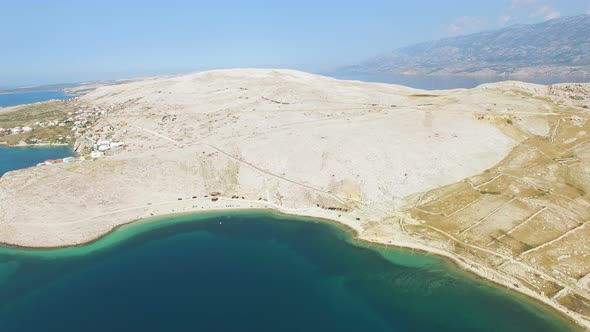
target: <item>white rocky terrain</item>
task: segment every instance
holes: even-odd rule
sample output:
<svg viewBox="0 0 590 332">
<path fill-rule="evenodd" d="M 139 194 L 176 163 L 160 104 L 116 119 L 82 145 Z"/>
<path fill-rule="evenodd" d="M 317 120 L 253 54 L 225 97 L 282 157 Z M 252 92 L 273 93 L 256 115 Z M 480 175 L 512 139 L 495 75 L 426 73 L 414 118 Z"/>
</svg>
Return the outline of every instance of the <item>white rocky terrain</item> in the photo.
<svg viewBox="0 0 590 332">
<path fill-rule="evenodd" d="M 287 213 L 319 217 L 341 222 L 356 230 L 361 239 L 422 249 L 448 256 L 479 274 L 544 301 L 586 325 L 590 312 L 589 289 L 590 259 L 584 259 L 590 247 L 575 247 L 579 259 L 564 268 L 551 253 L 530 262 L 518 256 L 572 232 L 588 220 L 582 211 L 586 206 L 590 180 L 584 173 L 590 163 L 590 153 L 585 152 L 588 90 L 588 85 L 545 86 L 508 82 L 481 86 L 472 90 L 422 91 L 401 86 L 344 81 L 288 70 L 245 69 L 206 72 L 188 75 L 147 79 L 118 85 L 101 87 L 79 98 L 82 104 L 111 109 L 76 145 L 81 152 L 106 131 L 126 145 L 97 160 L 46 166 L 6 173 L 0 180 L 0 242 L 21 246 L 38 247 L 67 246 L 91 241 L 122 224 L 160 214 L 234 208 L 270 208 Z M 540 214 L 529 201 L 533 200 L 545 210 L 567 216 L 575 212 L 580 225 L 565 226 L 542 241 L 513 250 L 494 246 L 517 226 Z M 551 188 L 562 180 L 573 188 L 567 206 L 553 200 L 543 203 L 534 195 L 522 196 L 534 187 L 546 197 L 568 195 Z M 526 271 L 552 280 L 552 290 L 536 287 Z M 567 182 L 558 169 L 575 158 Z M 548 156 L 548 161 L 526 164 L 538 153 Z M 493 188 L 486 188 L 509 173 L 513 176 Z M 205 196 L 215 192 L 221 193 L 217 202 Z M 519 216 L 510 226 L 503 216 Z M 526 176 L 520 173 L 535 167 L 535 175 Z M 498 212 L 496 220 L 488 225 L 485 221 Z M 566 274 L 573 265 L 576 276 Z M 540 166 L 553 171 L 542 174 Z M 517 261 L 514 267 L 498 268 Z M 467 214 L 471 205 L 479 208 Z"/>
<path fill-rule="evenodd" d="M 32 169 L 7 175 L 2 182 L 3 193 L 12 199 L 2 199 L 2 221 L 12 225 L 0 234 L 0 241 L 26 245 L 56 246 L 87 241 L 97 235 L 72 232 L 72 223 L 83 228 L 81 220 L 117 210 L 217 191 L 230 196 L 234 194 L 256 200 L 263 198 L 289 208 L 301 208 L 320 205 L 342 205 L 368 212 L 376 217 L 403 204 L 403 197 L 459 181 L 496 165 L 516 143 L 491 124 L 475 120 L 471 112 L 484 110 L 473 105 L 476 101 L 472 94 L 460 91 L 440 97 L 436 105 L 424 103 L 419 91 L 403 87 L 341 81 L 292 71 L 237 70 L 210 72 L 162 79 L 158 78 L 122 85 L 101 88 L 81 98 L 90 105 L 122 105 L 97 126 L 114 125 L 118 139 L 127 143 L 126 149 L 99 161 Z M 89 218 L 86 222 L 101 233 L 112 229 L 115 219 L 100 224 Z M 25 226 L 32 223 L 48 230 L 34 240 Z M 456 103 L 458 93 L 466 102 Z M 20 196 L 31 198 L 19 201 Z"/>
</svg>

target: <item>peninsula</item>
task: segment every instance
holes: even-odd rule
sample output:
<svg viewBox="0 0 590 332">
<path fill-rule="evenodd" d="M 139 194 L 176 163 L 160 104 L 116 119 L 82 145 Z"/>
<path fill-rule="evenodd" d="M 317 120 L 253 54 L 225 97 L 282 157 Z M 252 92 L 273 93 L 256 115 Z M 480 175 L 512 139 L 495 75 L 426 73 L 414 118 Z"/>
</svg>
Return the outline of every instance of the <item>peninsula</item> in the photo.
<svg viewBox="0 0 590 332">
<path fill-rule="evenodd" d="M 70 117 L 86 113 L 93 118 L 71 140 L 78 154 L 92 156 L 75 162 L 55 163 L 7 173 L 0 180 L 0 242 L 11 245 L 38 248 L 70 246 L 89 242 L 124 224 L 152 216 L 176 213 L 231 209 L 270 209 L 284 213 L 334 220 L 355 230 L 359 239 L 427 251 L 450 258 L 465 269 L 548 304 L 577 321 L 582 326 L 590 329 L 590 195 L 590 84 L 565 84 L 545 86 L 515 82 L 494 83 L 467 90 L 423 91 L 395 85 L 345 81 L 289 70 L 238 69 L 145 79 L 88 90 L 71 105 Z"/>
</svg>

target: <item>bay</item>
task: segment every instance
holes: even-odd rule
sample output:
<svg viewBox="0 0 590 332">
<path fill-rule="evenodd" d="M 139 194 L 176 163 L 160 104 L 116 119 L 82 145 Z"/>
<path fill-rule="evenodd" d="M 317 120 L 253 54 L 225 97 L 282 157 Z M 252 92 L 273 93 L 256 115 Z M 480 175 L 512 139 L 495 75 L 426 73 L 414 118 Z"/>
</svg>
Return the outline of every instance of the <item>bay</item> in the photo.
<svg viewBox="0 0 590 332">
<path fill-rule="evenodd" d="M 0 177 L 8 171 L 35 166 L 35 165 L 48 159 L 55 159 L 68 157 L 74 155 L 70 146 L 37 146 L 15 147 L 0 146 Z"/>
<path fill-rule="evenodd" d="M 352 234 L 332 224 L 312 219 L 289 217 L 267 212 L 241 212 L 178 215 L 156 218 L 124 226 L 103 238 L 85 246 L 46 250 L 34 250 L 0 247 L 0 330 L 5 331 L 416 331 L 578 331 L 576 327 L 555 312 L 529 299 L 473 277 L 447 261 L 430 255 L 394 248 L 375 248 L 354 240 Z"/>
</svg>

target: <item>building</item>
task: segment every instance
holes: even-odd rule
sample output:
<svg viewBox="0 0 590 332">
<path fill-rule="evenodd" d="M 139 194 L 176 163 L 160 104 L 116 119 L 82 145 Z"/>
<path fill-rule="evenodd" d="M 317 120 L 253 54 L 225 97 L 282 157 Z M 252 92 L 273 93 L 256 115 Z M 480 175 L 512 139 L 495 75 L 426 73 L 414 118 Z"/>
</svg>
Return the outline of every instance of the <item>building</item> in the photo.
<svg viewBox="0 0 590 332">
<path fill-rule="evenodd" d="M 125 145 L 125 143 L 123 142 L 111 142 L 110 144 L 110 148 L 115 148 L 120 147 Z"/>
<path fill-rule="evenodd" d="M 90 155 L 91 158 L 94 159 L 100 158 L 104 156 L 104 152 L 98 151 L 92 151 Z"/>
<path fill-rule="evenodd" d="M 22 131 L 25 133 L 31 132 L 33 129 L 31 127 L 25 126 L 23 128 L 22 126 Z"/>
</svg>

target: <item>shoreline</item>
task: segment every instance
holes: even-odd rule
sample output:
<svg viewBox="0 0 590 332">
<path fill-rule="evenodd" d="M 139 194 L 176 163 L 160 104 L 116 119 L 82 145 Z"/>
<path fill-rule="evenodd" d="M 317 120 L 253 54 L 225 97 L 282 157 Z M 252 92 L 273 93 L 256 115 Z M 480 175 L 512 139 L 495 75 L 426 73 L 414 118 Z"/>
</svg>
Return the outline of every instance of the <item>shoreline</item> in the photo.
<svg viewBox="0 0 590 332">
<path fill-rule="evenodd" d="M 22 144 L 8 144 L 5 142 L 0 142 L 0 146 L 9 147 L 7 148 L 18 147 L 42 147 L 63 146 L 71 146 L 73 149 L 73 145 L 66 143 L 42 143 L 26 144 L 28 143 Z"/>
<path fill-rule="evenodd" d="M 39 105 L 46 103 L 61 101 L 67 101 L 75 99 L 80 97 L 80 95 L 71 94 L 67 93 L 62 90 L 57 91 L 53 90 L 49 91 L 41 91 L 19 92 L 14 92 L 0 93 L 0 96 L 7 95 L 22 94 L 33 93 L 56 92 L 61 92 L 64 96 L 64 97 L 48 99 L 34 102 L 27 102 L 19 104 L 11 105 L 13 104 L 4 105 L 0 105 L 0 113 L 5 112 L 11 112 L 24 107 Z"/>
<path fill-rule="evenodd" d="M 351 232 L 351 239 L 362 244 L 375 245 L 385 248 L 393 248 L 416 251 L 423 254 L 434 255 L 453 264 L 454 266 L 480 281 L 487 282 L 511 292 L 516 292 L 539 304 L 547 307 L 584 330 L 590 330 L 590 322 L 580 315 L 544 297 L 525 287 L 515 287 L 518 283 L 509 276 L 504 275 L 490 268 L 447 251 L 426 244 L 405 240 L 393 239 L 385 241 L 377 238 L 363 235 L 364 229 L 355 223 L 353 216 L 348 219 L 330 216 L 334 213 L 312 207 L 303 209 L 289 209 L 270 202 L 248 201 L 220 197 L 219 202 L 234 203 L 238 202 L 252 204 L 248 206 L 201 206 L 202 198 L 191 200 L 162 203 L 167 204 L 194 202 L 200 205 L 200 208 L 191 208 L 180 211 L 173 210 L 130 220 L 118 224 L 107 231 L 86 241 L 68 245 L 58 246 L 25 246 L 12 243 L 0 242 L 0 246 L 11 249 L 31 251 L 47 251 L 88 246 L 97 242 L 123 227 L 148 221 L 156 222 L 160 218 L 184 215 L 188 216 L 219 213 L 266 212 L 285 217 L 303 218 L 330 224 Z M 208 198 L 206 203 L 211 203 Z M 302 211 L 309 211 L 309 214 Z"/>
<path fill-rule="evenodd" d="M 70 96 L 77 97 L 73 95 L 64 91 L 64 89 L 59 89 L 57 90 L 40 90 L 20 91 L 6 91 L 0 92 L 0 95 L 24 94 L 37 93 L 47 93 L 49 92 L 62 93 L 66 96 Z M 13 106 L 18 106 L 27 105 L 45 102 L 45 101 L 38 101 L 40 102 L 36 102 L 28 104 L 23 104 L 15 105 Z M 46 101 L 56 100 L 62 100 L 60 99 L 50 99 Z"/>
</svg>

